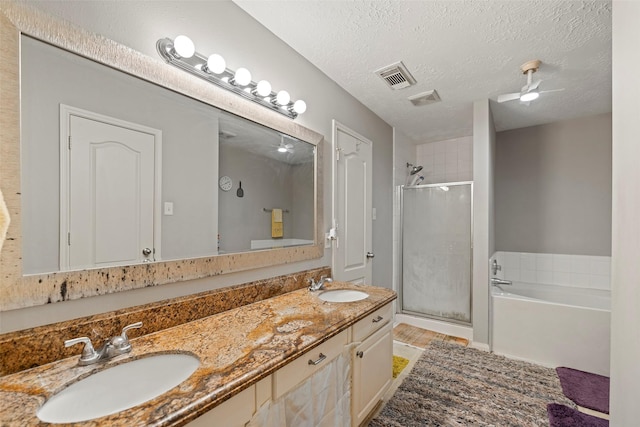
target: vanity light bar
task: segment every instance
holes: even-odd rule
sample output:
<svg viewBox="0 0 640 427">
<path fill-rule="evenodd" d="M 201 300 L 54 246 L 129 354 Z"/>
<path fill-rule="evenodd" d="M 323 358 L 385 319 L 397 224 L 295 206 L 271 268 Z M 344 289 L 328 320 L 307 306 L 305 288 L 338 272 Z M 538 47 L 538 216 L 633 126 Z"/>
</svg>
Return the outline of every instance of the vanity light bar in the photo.
<svg viewBox="0 0 640 427">
<path fill-rule="evenodd" d="M 168 38 L 164 38 L 157 41 L 156 46 L 159 55 L 168 63 L 214 84 L 293 119 L 306 111 L 306 104 L 303 100 L 291 101 L 289 93 L 283 90 L 276 93 L 271 90 L 271 85 L 265 79 L 256 83 L 251 78 L 250 72 L 245 68 L 240 68 L 235 71 L 227 68 L 224 60 L 221 56 L 216 54 L 206 57 L 196 52 L 193 42 L 187 37 L 183 35 L 176 37 L 175 41 Z"/>
</svg>

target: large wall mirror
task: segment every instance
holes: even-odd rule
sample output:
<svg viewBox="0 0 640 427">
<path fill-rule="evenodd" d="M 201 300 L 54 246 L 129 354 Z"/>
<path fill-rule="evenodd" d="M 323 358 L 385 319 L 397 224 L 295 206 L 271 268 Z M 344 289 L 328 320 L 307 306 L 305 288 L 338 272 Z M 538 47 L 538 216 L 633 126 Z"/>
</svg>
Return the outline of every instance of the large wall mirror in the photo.
<svg viewBox="0 0 640 427">
<path fill-rule="evenodd" d="M 0 257 L 2 272 L 2 310 L 11 309 L 266 266 L 321 257 L 321 193 L 319 172 L 322 136 L 268 110 L 115 43 L 20 5 L 4 4 L 2 26 L 3 40 L 9 40 L 10 48 L 3 51 L 2 125 L 7 131 L 0 136 L 0 146 L 7 155 L 2 158 L 2 186 L 12 220 L 6 243 Z"/>
</svg>

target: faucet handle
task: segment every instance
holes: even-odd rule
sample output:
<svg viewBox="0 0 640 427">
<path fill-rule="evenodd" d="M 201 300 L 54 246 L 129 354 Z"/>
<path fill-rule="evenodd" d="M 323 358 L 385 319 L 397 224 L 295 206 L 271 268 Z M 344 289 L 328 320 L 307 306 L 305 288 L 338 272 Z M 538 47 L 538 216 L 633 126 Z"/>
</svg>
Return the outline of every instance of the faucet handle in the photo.
<svg viewBox="0 0 640 427">
<path fill-rule="evenodd" d="M 111 344 L 120 352 L 127 352 L 131 350 L 131 344 L 129 343 L 129 339 L 127 335 L 127 331 L 131 329 L 137 328 L 141 328 L 143 324 L 142 322 L 136 322 L 136 323 L 128 325 L 123 328 L 120 336 L 116 336 L 111 339 Z"/>
<path fill-rule="evenodd" d="M 137 328 L 141 328 L 143 324 L 142 322 L 137 322 L 132 324 L 131 324 L 124 327 L 122 330 L 121 336 L 127 340 L 128 340 L 126 333 L 128 330 Z"/>
<path fill-rule="evenodd" d="M 65 347 L 69 347 L 80 343 L 84 343 L 84 347 L 80 358 L 80 362 L 85 363 L 94 361 L 100 358 L 100 353 L 96 352 L 89 337 L 80 337 L 64 341 Z"/>
</svg>

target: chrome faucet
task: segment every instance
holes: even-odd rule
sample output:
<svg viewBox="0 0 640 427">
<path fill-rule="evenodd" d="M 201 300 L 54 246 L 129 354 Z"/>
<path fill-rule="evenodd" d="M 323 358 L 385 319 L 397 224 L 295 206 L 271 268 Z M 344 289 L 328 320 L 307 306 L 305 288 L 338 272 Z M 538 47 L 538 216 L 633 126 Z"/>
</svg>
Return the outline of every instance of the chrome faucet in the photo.
<svg viewBox="0 0 640 427">
<path fill-rule="evenodd" d="M 491 284 L 495 286 L 502 285 L 512 285 L 512 281 L 508 280 L 500 279 L 501 278 L 492 277 L 491 280 Z"/>
<path fill-rule="evenodd" d="M 330 283 L 334 280 L 331 278 L 325 276 L 321 276 L 320 280 L 316 283 L 313 278 L 307 280 L 310 284 L 309 289 L 311 291 L 317 291 L 323 289 L 325 283 Z"/>
<path fill-rule="evenodd" d="M 502 266 L 500 265 L 498 265 L 497 260 L 494 258 L 491 264 L 492 275 L 493 273 L 494 277 L 497 273 L 497 272 L 502 270 Z"/>
<path fill-rule="evenodd" d="M 84 347 L 80 358 L 78 364 L 82 366 L 93 364 L 103 360 L 107 360 L 119 355 L 130 352 L 132 348 L 126 333 L 130 329 L 142 327 L 142 322 L 138 322 L 124 327 L 121 334 L 111 338 L 101 347 L 97 351 L 93 346 L 91 340 L 87 337 L 81 337 L 64 341 L 65 347 L 69 347 L 76 344 L 84 343 Z"/>
</svg>

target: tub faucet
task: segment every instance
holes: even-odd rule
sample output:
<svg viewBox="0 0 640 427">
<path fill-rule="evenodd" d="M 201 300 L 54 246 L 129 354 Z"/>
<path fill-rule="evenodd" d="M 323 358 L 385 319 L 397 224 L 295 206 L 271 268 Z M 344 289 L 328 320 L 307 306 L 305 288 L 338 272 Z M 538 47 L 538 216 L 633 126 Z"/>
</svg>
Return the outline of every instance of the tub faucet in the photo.
<svg viewBox="0 0 640 427">
<path fill-rule="evenodd" d="M 492 275 L 493 273 L 494 277 L 497 273 L 497 272 L 502 270 L 502 266 L 500 265 L 498 265 L 497 260 L 494 258 L 491 264 Z"/>
<path fill-rule="evenodd" d="M 308 282 L 310 283 L 309 290 L 312 291 L 317 291 L 323 289 L 325 283 L 330 283 L 334 280 L 331 278 L 325 276 L 321 276 L 320 280 L 316 283 L 313 278 L 309 279 Z"/>
<path fill-rule="evenodd" d="M 491 284 L 495 286 L 502 285 L 512 285 L 512 281 L 508 280 L 504 280 L 499 278 L 493 277 L 491 279 Z"/>
<path fill-rule="evenodd" d="M 109 339 L 103 346 L 96 350 L 93 346 L 89 337 L 81 337 L 64 341 L 65 347 L 69 347 L 76 344 L 84 343 L 84 347 L 80 358 L 78 364 L 82 366 L 93 364 L 103 360 L 107 360 L 119 355 L 130 352 L 132 348 L 126 333 L 129 329 L 138 328 L 142 327 L 142 322 L 138 322 L 124 327 L 120 335 L 115 336 Z"/>
</svg>

